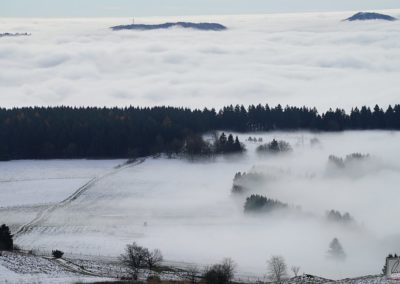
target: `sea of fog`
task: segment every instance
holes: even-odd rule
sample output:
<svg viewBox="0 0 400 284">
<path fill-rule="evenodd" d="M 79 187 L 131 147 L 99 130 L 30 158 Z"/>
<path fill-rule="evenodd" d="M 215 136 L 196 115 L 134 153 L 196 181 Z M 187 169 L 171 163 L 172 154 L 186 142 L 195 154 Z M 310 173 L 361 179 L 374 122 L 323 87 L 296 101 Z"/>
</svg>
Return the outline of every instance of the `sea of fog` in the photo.
<svg viewBox="0 0 400 284">
<path fill-rule="evenodd" d="M 45 105 L 71 105 L 120 106 L 133 105 L 148 106 L 164 104 L 178 106 L 201 107 L 218 107 L 231 104 L 256 104 L 260 103 L 316 106 L 321 111 L 336 107 L 350 108 L 354 106 L 379 104 L 383 107 L 398 103 L 400 68 L 400 22 L 373 21 L 363 22 L 346 22 L 341 20 L 352 15 L 355 11 L 335 13 L 281 14 L 238 16 L 167 17 L 159 18 L 136 18 L 135 23 L 161 23 L 170 21 L 217 22 L 229 27 L 227 31 L 209 32 L 178 28 L 166 30 L 144 31 L 112 31 L 109 27 L 133 22 L 128 18 L 102 19 L 22 19 L 0 18 L 0 32 L 29 32 L 32 36 L 22 37 L 5 37 L 0 39 L 0 96 L 2 107 Z M 400 10 L 389 10 L 384 12 L 396 17 L 400 16 Z"/>
<path fill-rule="evenodd" d="M 65 166 L 61 166 L 62 161 L 13 161 L 0 163 L 0 168 L 8 168 L 8 176 L 14 171 L 14 179 L 24 175 L 23 162 L 35 169 L 35 164 L 48 169 L 48 176 L 69 177 L 82 176 L 76 167 L 98 169 L 98 180 L 78 198 L 70 203 L 53 211 L 27 232 L 18 236 L 16 242 L 20 247 L 47 250 L 60 249 L 69 254 L 116 257 L 121 254 L 126 244 L 134 242 L 150 248 L 160 248 L 166 260 L 204 265 L 215 263 L 225 257 L 230 257 L 237 263 L 240 275 L 255 275 L 263 280 L 266 270 L 266 261 L 273 255 L 283 255 L 289 267 L 293 265 L 300 266 L 303 272 L 335 279 L 346 277 L 380 273 L 387 253 L 400 252 L 399 199 L 400 153 L 398 149 L 400 138 L 399 132 L 377 131 L 334 133 L 285 132 L 255 133 L 239 136 L 243 142 L 250 136 L 260 138 L 266 143 L 275 138 L 289 142 L 293 148 L 292 152 L 284 154 L 257 154 L 256 149 L 261 143 L 245 141 L 247 151 L 241 156 L 220 156 L 213 159 L 192 159 L 160 157 L 147 159 L 142 163 L 115 170 L 112 165 L 119 165 L 121 161 L 104 161 L 104 168 L 99 167 L 103 161 L 65 161 Z M 243 212 L 244 199 L 252 193 L 258 193 L 302 209 L 290 213 L 284 212 L 256 215 L 248 215 Z M 34 217 L 41 209 L 35 207 L 38 197 L 34 198 L 31 203 L 15 190 L 15 194 L 24 206 L 1 208 L 0 223 L 7 223 L 16 227 L 28 221 L 26 216 Z M 235 172 L 261 173 L 268 178 L 258 185 L 249 185 L 249 190 L 242 196 L 231 193 Z M 342 158 L 351 153 L 369 154 L 368 158 L 343 168 L 337 168 L 327 161 L 331 154 Z M 336 261 L 328 258 L 329 244 L 337 236 L 347 256 L 345 261 Z M 350 213 L 354 220 L 352 224 L 344 224 L 328 221 L 325 212 L 332 209 Z M 52 186 L 38 188 L 26 182 L 15 187 L 25 192 L 29 190 L 43 195 L 59 190 Z M 63 170 L 63 174 L 51 172 L 52 165 Z M 7 179 L 1 170 L 0 179 Z M 38 171 L 39 178 L 45 178 L 42 172 Z M 0 192 L 7 189 L 2 183 Z M 91 169 L 86 175 L 94 176 Z M 70 194 L 75 191 L 71 183 Z M 9 201 L 12 193 L 7 192 Z M 65 198 L 63 189 L 61 201 Z"/>
</svg>

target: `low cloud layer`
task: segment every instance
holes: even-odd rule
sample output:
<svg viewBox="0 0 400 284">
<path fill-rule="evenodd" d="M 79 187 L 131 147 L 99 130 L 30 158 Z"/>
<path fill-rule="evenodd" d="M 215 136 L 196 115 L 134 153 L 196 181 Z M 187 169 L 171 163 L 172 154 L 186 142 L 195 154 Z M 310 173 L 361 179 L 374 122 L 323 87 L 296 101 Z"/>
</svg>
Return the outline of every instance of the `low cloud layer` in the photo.
<svg viewBox="0 0 400 284">
<path fill-rule="evenodd" d="M 3 107 L 42 105 L 113 106 L 139 105 L 146 106 L 165 104 L 178 106 L 201 107 L 219 107 L 229 104 L 254 104 L 261 103 L 317 106 L 321 110 L 339 106 L 347 109 L 356 105 L 373 105 L 377 103 L 383 106 L 398 103 L 399 88 L 397 81 L 400 75 L 400 22 L 383 22 L 377 21 L 352 23 L 340 21 L 353 13 L 336 13 L 241 16 L 220 16 L 165 18 L 137 18 L 136 23 L 154 23 L 179 20 L 220 22 L 230 29 L 223 32 L 211 32 L 177 29 L 157 31 L 126 31 L 114 32 L 107 28 L 114 25 L 128 23 L 129 19 L 0 19 L 1 32 L 30 32 L 33 36 L 17 38 L 2 38 L 0 43 L 0 63 L 3 70 L 0 74 L 0 96 Z M 387 11 L 394 16 L 398 16 L 400 11 Z"/>
</svg>

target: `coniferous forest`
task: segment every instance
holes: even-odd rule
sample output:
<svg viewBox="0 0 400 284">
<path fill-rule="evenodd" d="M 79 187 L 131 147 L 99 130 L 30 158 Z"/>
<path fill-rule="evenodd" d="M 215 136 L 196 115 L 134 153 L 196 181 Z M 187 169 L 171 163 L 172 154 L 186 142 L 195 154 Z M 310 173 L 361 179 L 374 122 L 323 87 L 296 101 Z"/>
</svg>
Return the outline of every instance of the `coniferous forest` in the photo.
<svg viewBox="0 0 400 284">
<path fill-rule="evenodd" d="M 220 130 L 244 132 L 251 131 L 294 130 L 327 131 L 360 130 L 400 130 L 400 105 L 390 106 L 385 110 L 376 105 L 372 110 L 368 107 L 354 108 L 348 113 L 341 109 L 331 110 L 321 114 L 314 108 L 282 106 L 271 107 L 264 105 L 238 106 L 226 106 L 217 112 L 215 109 L 193 110 L 187 108 L 165 107 L 141 108 L 136 107 L 118 108 L 35 107 L 6 109 L 0 109 L 0 160 L 17 159 L 85 158 L 131 158 L 164 152 L 169 153 L 179 153 L 189 141 L 198 141 L 201 134 L 211 131 Z"/>
</svg>

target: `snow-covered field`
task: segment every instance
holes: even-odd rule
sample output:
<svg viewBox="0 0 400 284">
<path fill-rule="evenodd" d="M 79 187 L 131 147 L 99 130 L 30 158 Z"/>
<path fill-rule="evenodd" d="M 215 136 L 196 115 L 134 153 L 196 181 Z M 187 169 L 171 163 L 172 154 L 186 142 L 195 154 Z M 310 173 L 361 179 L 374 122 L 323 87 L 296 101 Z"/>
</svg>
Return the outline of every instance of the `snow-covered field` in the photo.
<svg viewBox="0 0 400 284">
<path fill-rule="evenodd" d="M 69 283 L 92 283 L 96 281 L 106 281 L 110 279 L 105 277 L 97 277 L 85 275 L 80 275 L 59 264 L 59 261 L 29 255 L 9 253 L 4 252 L 2 256 L 0 256 L 0 283 L 3 284 L 49 284 L 58 283 L 62 284 Z"/>
<path fill-rule="evenodd" d="M 400 170 L 400 154 L 398 150 L 400 134 L 396 132 L 350 132 L 326 134 L 296 132 L 257 134 L 251 136 L 262 137 L 265 142 L 277 138 L 289 141 L 295 150 L 291 154 L 280 156 L 258 156 L 255 151 L 258 143 L 246 142 L 247 153 L 240 157 L 219 157 L 213 160 L 192 161 L 183 159 L 149 158 L 143 162 L 126 166 L 117 170 L 112 168 L 123 161 L 25 161 L 14 161 L 2 163 L 1 167 L 9 170 L 8 175 L 26 162 L 29 166 L 44 165 L 49 168 L 63 166 L 63 177 L 69 177 L 84 173 L 75 169 L 82 163 L 88 167 L 94 162 L 97 168 L 89 176 L 98 176 L 97 181 L 86 189 L 78 198 L 46 213 L 16 238 L 16 243 L 24 248 L 47 252 L 53 249 L 61 249 L 70 257 L 81 258 L 85 256 L 118 257 L 125 245 L 134 241 L 146 247 L 161 249 L 168 261 L 197 263 L 203 265 L 214 263 L 225 257 L 231 257 L 238 263 L 241 274 L 263 278 L 265 273 L 265 262 L 272 255 L 284 255 L 289 265 L 300 265 L 303 272 L 334 279 L 381 273 L 386 254 L 399 251 L 398 208 L 398 185 Z M 296 206 L 302 206 L 302 213 L 295 215 L 251 217 L 243 215 L 243 198 L 233 198 L 231 191 L 233 176 L 239 171 L 267 173 L 272 178 L 254 191 Z M 331 153 L 341 157 L 354 152 L 369 153 L 371 157 L 368 163 L 340 174 L 329 171 L 328 157 Z M 349 212 L 354 218 L 357 225 L 347 227 L 327 222 L 324 218 L 325 212 L 331 209 Z M 338 237 L 347 255 L 345 263 L 333 262 L 326 258 L 329 243 L 334 237 Z M 0 222 L 11 225 L 22 216 L 29 207 L 1 208 Z M 25 181 L 21 189 L 35 192 L 39 195 L 54 191 L 53 186 L 36 188 Z M 65 191 L 57 191 L 61 200 L 65 198 Z M 21 204 L 29 204 L 30 193 L 27 198 L 21 200 Z M 309 142 L 316 137 L 320 142 L 313 146 Z M 12 192 L 7 191 L 8 199 L 13 200 Z M 37 177 L 44 178 L 44 174 L 38 170 Z M 19 179 L 19 172 L 15 171 L 14 179 Z M 20 192 L 16 190 L 15 195 L 21 198 Z M 73 193 L 77 188 L 71 188 L 69 192 Z M 37 195 L 34 200 L 41 200 Z"/>
<path fill-rule="evenodd" d="M 219 107 L 232 104 L 256 104 L 260 103 L 316 106 L 321 111 L 336 107 L 348 108 L 365 104 L 373 106 L 377 103 L 385 107 L 389 104 L 398 103 L 400 68 L 400 22 L 371 21 L 367 22 L 342 22 L 357 11 L 334 13 L 285 14 L 144 18 L 135 18 L 136 23 L 161 23 L 169 21 L 218 22 L 228 27 L 227 31 L 215 32 L 175 29 L 156 31 L 127 31 L 113 32 L 108 27 L 131 23 L 131 18 L 99 19 L 20 19 L 0 18 L 0 32 L 30 32 L 32 36 L 15 38 L 2 38 L 0 46 L 0 66 L 8 72 L 0 72 L 0 96 L 3 107 L 43 105 L 67 105 L 126 106 L 131 104 L 145 106 L 166 104 L 176 106 L 203 107 Z M 400 16 L 400 10 L 382 11 L 396 17 Z"/>
<path fill-rule="evenodd" d="M 96 161 L 82 160 L 68 161 L 57 160 L 53 161 L 26 161 L 0 162 L 0 216 L 1 221 L 9 223 L 12 228 L 16 228 L 24 224 L 29 222 L 45 209 L 66 199 L 81 187 L 93 179 L 107 173 L 109 171 L 113 171 L 113 167 L 117 166 L 124 162 L 120 160 Z"/>
</svg>

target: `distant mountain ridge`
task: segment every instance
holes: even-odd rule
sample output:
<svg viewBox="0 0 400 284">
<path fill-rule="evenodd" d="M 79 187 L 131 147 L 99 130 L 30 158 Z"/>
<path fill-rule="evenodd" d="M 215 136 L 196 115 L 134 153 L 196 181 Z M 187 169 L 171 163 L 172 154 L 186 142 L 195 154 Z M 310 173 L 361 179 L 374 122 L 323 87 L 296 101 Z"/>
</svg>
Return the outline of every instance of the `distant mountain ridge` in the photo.
<svg viewBox="0 0 400 284">
<path fill-rule="evenodd" d="M 0 37 L 12 37 L 25 36 L 29 36 L 32 34 L 26 33 L 0 33 Z"/>
<path fill-rule="evenodd" d="M 111 27 L 111 29 L 115 31 L 122 30 L 146 30 L 167 29 L 173 27 L 190 28 L 199 30 L 214 31 L 219 31 L 228 29 L 224 26 L 218 23 L 203 23 L 181 22 L 171 23 L 173 22 L 169 23 L 159 24 L 140 24 L 122 25 Z"/>
<path fill-rule="evenodd" d="M 344 20 L 349 21 L 355 21 L 359 20 L 363 21 L 368 20 L 379 20 L 394 21 L 398 20 L 396 18 L 389 15 L 382 14 L 373 12 L 359 12 Z"/>
</svg>

